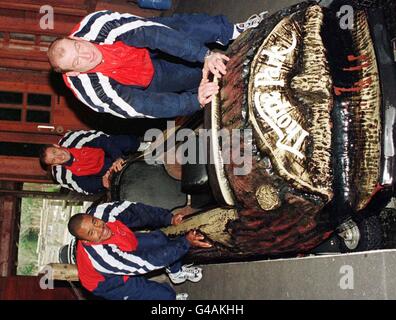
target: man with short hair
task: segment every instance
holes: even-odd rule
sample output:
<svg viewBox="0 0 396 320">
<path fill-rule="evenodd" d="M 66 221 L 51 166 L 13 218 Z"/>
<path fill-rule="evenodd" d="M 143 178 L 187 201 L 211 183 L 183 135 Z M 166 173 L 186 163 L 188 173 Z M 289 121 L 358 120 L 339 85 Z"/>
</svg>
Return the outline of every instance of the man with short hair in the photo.
<svg viewBox="0 0 396 320">
<path fill-rule="evenodd" d="M 131 14 L 106 11 L 91 12 L 74 28 L 69 37 L 55 40 L 48 49 L 48 58 L 55 71 L 62 72 L 66 84 L 79 100 L 97 112 L 104 112 L 123 118 L 143 117 L 156 118 L 168 118 L 192 114 L 208 103 L 220 87 L 207 79 L 209 71 L 219 78 L 226 73 L 225 62 L 230 59 L 223 54 L 210 51 L 205 44 L 214 43 L 227 44 L 245 30 L 256 26 L 262 21 L 264 13 L 252 16 L 247 22 L 234 25 L 224 16 L 211 16 L 204 14 L 181 14 L 168 17 L 143 18 Z"/>
<path fill-rule="evenodd" d="M 83 286 L 94 294 L 106 299 L 117 300 L 172 300 L 176 298 L 185 299 L 185 294 L 177 297 L 175 291 L 170 285 L 149 280 L 142 276 L 152 271 L 165 268 L 171 281 L 176 284 L 187 281 L 198 282 L 202 277 L 202 268 L 182 265 L 181 260 L 191 246 L 208 248 L 212 245 L 203 241 L 204 237 L 195 231 L 188 232 L 186 236 L 180 236 L 171 240 L 160 230 L 148 232 L 134 232 L 130 229 L 150 228 L 155 229 L 165 226 L 181 224 L 183 218 L 182 214 L 173 215 L 169 210 L 127 201 L 119 202 L 105 203 L 89 209 L 86 214 L 79 214 L 72 216 L 68 224 L 69 232 L 78 239 L 76 258 L 79 277 Z"/>
<path fill-rule="evenodd" d="M 132 135 L 108 135 L 103 132 L 93 130 L 87 131 L 82 130 L 78 131 L 71 131 L 65 134 L 61 140 L 55 145 L 45 145 L 40 151 L 40 162 L 45 166 L 50 166 L 53 178 L 63 187 L 85 194 L 94 194 L 104 191 L 110 187 L 110 177 L 113 172 L 117 172 L 121 170 L 125 162 L 124 157 L 129 154 L 137 151 L 141 151 L 146 147 L 146 143 L 140 143 L 139 139 Z"/>
</svg>

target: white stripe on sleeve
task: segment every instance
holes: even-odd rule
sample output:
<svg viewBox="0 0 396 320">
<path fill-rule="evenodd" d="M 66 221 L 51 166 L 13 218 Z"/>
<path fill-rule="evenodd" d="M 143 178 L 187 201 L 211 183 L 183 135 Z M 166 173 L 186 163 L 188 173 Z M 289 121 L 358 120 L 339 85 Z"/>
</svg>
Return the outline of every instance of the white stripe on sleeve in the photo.
<svg viewBox="0 0 396 320">
<path fill-rule="evenodd" d="M 107 22 L 115 20 L 118 20 L 122 18 L 130 18 L 132 17 L 141 18 L 127 13 L 123 14 L 117 13 L 119 12 L 115 12 L 110 14 L 104 15 L 95 20 L 95 22 L 91 25 L 90 30 L 89 32 L 85 34 L 82 38 L 88 41 L 96 40 L 97 37 L 102 28 Z M 114 42 L 108 43 L 110 42 L 105 42 L 108 44 L 112 44 Z"/>
<path fill-rule="evenodd" d="M 126 117 L 122 115 L 111 109 L 111 107 L 106 103 L 100 100 L 95 91 L 91 83 L 91 81 L 88 75 L 86 74 L 81 74 L 78 76 L 82 83 L 83 87 L 87 94 L 91 99 L 95 106 L 98 106 L 103 107 L 105 112 L 108 113 L 112 114 L 118 117 L 125 118 L 127 118 Z M 111 86 L 109 82 L 108 77 L 104 76 L 100 73 L 96 73 L 98 74 L 100 80 L 102 76 L 103 78 L 107 79 L 108 84 L 111 88 Z M 99 111 L 95 109 L 95 108 L 88 104 L 87 103 L 88 106 L 97 112 Z M 106 94 L 107 94 L 106 90 L 104 90 Z"/>
<path fill-rule="evenodd" d="M 72 90 L 76 95 L 78 99 L 86 105 L 93 109 L 93 110 L 97 111 L 83 98 L 81 94 L 75 87 L 73 83 L 69 77 L 66 77 L 67 81 L 68 81 L 69 85 Z M 79 77 L 80 78 L 81 74 Z"/>
<path fill-rule="evenodd" d="M 152 116 L 148 116 L 138 112 L 129 104 L 118 95 L 111 85 L 108 77 L 105 76 L 100 73 L 97 73 L 98 77 L 99 77 L 99 81 L 106 95 L 112 99 L 114 104 L 115 104 L 124 111 L 131 117 L 142 117 L 153 118 Z M 120 117 L 124 117 L 125 116 L 117 115 Z"/>
<path fill-rule="evenodd" d="M 102 220 L 105 208 L 109 205 L 106 202 L 105 204 L 101 204 L 99 205 L 95 208 L 93 216 L 97 218 Z"/>
<path fill-rule="evenodd" d="M 81 139 L 76 145 L 77 148 L 79 148 L 86 144 L 87 143 L 95 139 L 103 134 L 103 133 L 99 131 L 95 133 L 93 133 L 90 135 Z"/>
<path fill-rule="evenodd" d="M 130 275 L 143 274 L 148 272 L 142 267 L 146 267 L 150 271 L 157 269 L 164 267 L 162 266 L 156 267 L 136 256 L 132 254 L 128 253 L 122 252 L 114 245 L 109 245 L 113 252 L 118 250 L 117 254 L 121 256 L 125 259 L 133 263 L 138 264 L 139 268 L 127 265 L 118 260 L 113 256 L 111 255 L 105 250 L 103 245 L 95 245 L 90 247 L 108 264 L 114 268 L 118 269 L 119 271 L 108 270 L 102 265 L 97 261 L 90 257 L 91 260 L 94 266 L 98 271 L 112 274 L 123 275 Z"/>
<path fill-rule="evenodd" d="M 58 165 L 52 168 L 52 173 L 55 178 L 55 180 L 63 187 L 72 190 L 69 185 L 65 184 L 61 177 L 62 173 L 62 166 Z"/>
<path fill-rule="evenodd" d="M 91 17 L 100 12 L 105 12 L 108 10 L 104 10 L 100 11 L 97 11 L 90 14 L 84 17 L 84 18 L 80 23 L 79 27 L 76 31 L 71 34 L 71 36 L 73 36 L 79 32 L 86 26 L 89 21 Z"/>
<path fill-rule="evenodd" d="M 136 29 L 142 27 L 158 26 L 166 28 L 171 29 L 171 28 L 165 25 L 150 21 L 138 20 L 127 23 L 126 23 L 117 28 L 112 29 L 109 33 L 107 37 L 104 42 L 106 44 L 112 44 L 118 36 L 131 30 Z"/>
<path fill-rule="evenodd" d="M 89 193 L 80 188 L 76 182 L 72 179 L 72 172 L 70 170 L 66 170 L 66 179 L 67 183 L 69 183 L 73 188 L 75 190 L 78 192 L 86 194 L 88 194 Z"/>
<path fill-rule="evenodd" d="M 110 211 L 109 216 L 109 222 L 113 222 L 115 221 L 117 216 L 128 208 L 132 203 L 133 202 L 125 201 L 120 205 L 115 207 Z"/>
</svg>

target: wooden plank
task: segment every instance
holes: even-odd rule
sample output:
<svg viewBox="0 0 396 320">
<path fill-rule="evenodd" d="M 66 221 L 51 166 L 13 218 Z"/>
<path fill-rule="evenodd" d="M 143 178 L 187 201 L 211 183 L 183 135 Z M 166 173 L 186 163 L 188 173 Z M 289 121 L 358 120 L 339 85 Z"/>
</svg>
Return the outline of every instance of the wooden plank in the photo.
<svg viewBox="0 0 396 320">
<path fill-rule="evenodd" d="M 1 197 L 1 204 L 2 208 L 1 213 L 2 217 L 2 221 L 0 229 L 0 276 L 6 276 L 10 274 L 10 268 L 12 267 L 13 261 L 10 261 L 10 254 L 12 250 L 12 244 L 13 234 L 15 223 L 15 199 L 12 197 Z"/>
<path fill-rule="evenodd" d="M 54 144 L 58 143 L 58 142 L 62 136 L 63 135 L 60 135 L 55 132 L 51 134 L 51 133 L 46 134 L 42 133 L 32 134 L 32 133 L 10 132 L 0 131 L 0 141 L 5 142 L 15 142 L 24 143 L 47 144 Z"/>
<path fill-rule="evenodd" d="M 3 45 L 2 46 L 0 42 L 0 57 L 6 59 L 10 59 L 25 60 L 30 61 L 36 63 L 40 61 L 43 62 L 47 62 L 48 60 L 46 52 L 42 50 L 47 48 L 46 46 L 40 47 L 36 47 L 31 44 L 24 44 L 19 47 L 12 44 L 7 45 Z"/>
<path fill-rule="evenodd" d="M 79 281 L 77 266 L 73 264 L 68 264 L 52 263 L 48 265 L 52 270 L 52 276 L 54 280 L 78 281 Z"/>
<path fill-rule="evenodd" d="M 35 88 L 40 88 L 41 92 L 54 93 L 55 92 L 50 83 L 49 74 L 47 73 L 30 72 L 13 70 L 0 70 L 0 90 L 10 90 L 19 84 L 22 84 L 22 92 L 26 88 L 32 87 Z"/>
<path fill-rule="evenodd" d="M 0 8 L 3 9 L 8 9 L 19 10 L 36 12 L 40 12 L 40 8 L 46 3 L 40 4 L 29 4 L 17 2 L 0 1 Z M 54 6 L 54 12 L 57 12 L 58 14 L 83 17 L 83 16 L 87 15 L 87 11 L 86 8 L 77 8 L 79 7 L 71 8 L 59 6 Z"/>
<path fill-rule="evenodd" d="M 101 198 L 103 194 L 86 195 L 75 192 L 64 193 L 56 192 L 37 191 L 19 190 L 0 189 L 0 196 L 7 196 L 5 195 L 12 196 L 18 198 L 28 197 L 29 198 L 49 199 L 60 200 L 68 200 L 95 201 Z"/>
<path fill-rule="evenodd" d="M 53 181 L 49 173 L 41 168 L 38 158 L 20 157 L 0 156 L 0 179 L 3 180 L 14 181 L 18 181 L 50 183 Z"/>
<path fill-rule="evenodd" d="M 20 229 L 21 209 L 21 203 L 22 203 L 21 199 L 15 198 L 14 199 L 15 201 L 13 219 L 13 230 L 11 236 L 11 244 L 9 256 L 9 265 L 8 274 L 11 275 L 16 275 L 17 271 L 18 252 L 19 246 L 18 248 L 19 242 Z M 16 183 L 12 183 L 15 185 L 19 184 L 19 188 L 21 189 L 22 188 L 22 184 Z"/>
<path fill-rule="evenodd" d="M 33 123 L 13 121 L 1 121 L 1 128 L 3 132 L 29 132 L 34 135 L 35 134 L 41 134 L 48 135 L 52 133 L 56 135 L 60 134 L 58 132 L 62 133 L 66 130 L 61 126 L 48 124 Z M 37 127 L 41 125 L 42 126 L 53 126 L 54 128 L 55 129 L 50 128 L 46 128 L 44 127 L 41 129 Z M 12 141 L 7 139 L 3 141 Z M 51 141 L 53 140 L 48 140 Z"/>
<path fill-rule="evenodd" d="M 51 66 L 48 62 L 40 61 L 35 61 L 33 64 L 31 61 L 22 59 L 1 58 L 0 63 L 0 67 L 3 68 L 19 69 L 28 70 L 46 71 L 50 71 L 51 70 Z"/>
<path fill-rule="evenodd" d="M 0 180 L 6 181 L 17 182 L 22 182 L 41 183 L 45 183 L 47 184 L 54 183 L 52 179 L 44 177 L 35 176 L 31 175 L 18 175 L 20 176 L 13 175 L 9 175 L 0 173 Z"/>
<path fill-rule="evenodd" d="M 39 24 L 41 16 L 38 11 L 36 12 L 31 12 L 12 10 L 0 9 L 0 31 L 7 32 L 12 32 L 33 34 L 57 36 L 63 36 L 69 34 L 70 30 L 80 21 L 85 14 L 81 16 L 62 15 L 55 11 L 54 18 L 54 29 L 42 29 Z"/>
<path fill-rule="evenodd" d="M 18 5 L 23 9 L 28 11 L 29 7 L 35 5 L 35 6 L 50 5 L 53 7 L 59 7 L 73 9 L 73 8 L 81 10 L 85 10 L 88 6 L 87 2 L 91 1 L 81 0 L 28 0 L 21 0 L 23 1 L 18 1 Z M 5 6 L 10 2 L 8 1 L 1 0 L 0 3 L 1 4 Z"/>
</svg>

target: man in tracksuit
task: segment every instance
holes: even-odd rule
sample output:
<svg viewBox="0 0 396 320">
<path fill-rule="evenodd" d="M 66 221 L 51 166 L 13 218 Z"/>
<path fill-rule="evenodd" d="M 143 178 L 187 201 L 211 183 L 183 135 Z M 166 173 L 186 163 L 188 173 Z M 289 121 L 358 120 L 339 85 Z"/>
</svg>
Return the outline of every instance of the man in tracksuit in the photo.
<svg viewBox="0 0 396 320">
<path fill-rule="evenodd" d="M 110 175 L 114 172 L 121 170 L 124 163 L 123 157 L 131 153 L 141 150 L 145 146 L 145 142 L 141 144 L 137 137 L 130 135 L 108 135 L 100 131 L 91 130 L 89 131 L 79 130 L 66 133 L 57 145 L 45 145 L 40 152 L 40 162 L 47 166 L 51 166 L 52 175 L 57 182 L 63 187 L 85 194 L 92 194 L 102 192 L 109 188 L 110 180 Z"/>
<path fill-rule="evenodd" d="M 209 71 L 218 77 L 226 73 L 225 62 L 230 59 L 223 54 L 210 51 L 205 44 L 217 42 L 226 45 L 244 30 L 257 26 L 263 18 L 263 14 L 252 16 L 247 22 L 234 25 L 229 22 L 225 16 L 211 16 L 204 14 L 186 14 L 167 17 L 142 18 L 128 13 L 105 11 L 92 12 L 82 20 L 72 31 L 69 37 L 54 41 L 48 51 L 48 58 L 54 70 L 63 73 L 65 83 L 72 91 L 78 99 L 95 111 L 108 113 L 123 118 L 145 117 L 154 118 L 167 118 L 191 114 L 203 107 L 220 88 L 206 79 Z"/>
<path fill-rule="evenodd" d="M 137 229 L 146 228 L 156 229 L 164 226 L 181 224 L 182 214 L 173 215 L 169 210 L 153 207 L 139 203 L 132 203 L 128 201 L 105 203 L 88 209 L 87 214 L 77 214 L 70 219 L 68 226 L 70 233 L 78 239 L 76 258 L 79 277 L 83 286 L 94 294 L 106 299 L 119 300 L 173 300 L 177 298 L 174 290 L 170 285 L 149 280 L 143 275 L 155 270 L 165 268 L 172 282 L 181 283 L 187 280 L 197 283 L 202 277 L 202 268 L 181 265 L 181 259 L 188 251 L 191 245 L 206 248 L 212 247 L 209 243 L 203 241 L 203 236 L 194 231 L 190 231 L 187 235 L 171 239 L 159 230 L 148 232 L 132 232 L 131 228 Z"/>
</svg>

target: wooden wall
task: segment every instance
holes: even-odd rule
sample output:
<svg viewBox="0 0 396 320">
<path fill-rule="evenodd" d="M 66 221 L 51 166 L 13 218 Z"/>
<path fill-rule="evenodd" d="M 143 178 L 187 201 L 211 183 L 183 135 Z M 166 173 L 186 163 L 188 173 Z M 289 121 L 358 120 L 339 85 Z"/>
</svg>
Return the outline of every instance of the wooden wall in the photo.
<svg viewBox="0 0 396 320">
<path fill-rule="evenodd" d="M 8 277 L 0 277 L 0 300 L 77 300 L 77 297 L 68 283 L 56 284 L 54 285 L 54 289 L 40 289 L 40 277 L 20 276 L 10 276 Z"/>
<path fill-rule="evenodd" d="M 60 74 L 50 72 L 50 66 L 47 60 L 46 52 L 52 38 L 68 35 L 72 28 L 85 16 L 93 11 L 108 9 L 113 11 L 126 12 L 145 17 L 158 16 L 162 11 L 141 9 L 135 4 L 129 3 L 125 0 L 38 0 L 5 1 L 0 0 L 0 92 L 10 92 L 24 95 L 20 103 L 8 104 L 0 101 L 0 142 L 12 142 L 32 144 L 49 144 L 56 143 L 67 130 L 92 129 L 106 130 L 110 122 L 115 120 L 106 115 L 100 115 L 79 102 L 65 85 Z M 39 182 L 48 183 L 52 182 L 50 175 L 39 166 L 38 157 L 15 155 L 4 156 L 0 151 L 0 180 L 13 181 Z M 51 5 L 54 10 L 54 29 L 41 29 L 40 20 L 46 13 L 40 13 L 40 8 L 44 5 Z M 51 106 L 30 105 L 28 98 L 33 94 L 41 94 L 50 96 Z M 48 115 L 48 120 L 42 123 L 28 118 L 34 112 L 40 112 Z M 19 119 L 9 119 L 3 115 L 13 109 L 20 113 Z"/>
<path fill-rule="evenodd" d="M 20 199 L 10 196 L 0 196 L 0 276 L 5 276 L 16 273 L 17 249 L 16 243 L 18 242 L 19 238 L 20 203 Z M 19 184 L 7 182 L 0 182 L 0 188 L 17 189 Z"/>
<path fill-rule="evenodd" d="M 50 71 L 50 66 L 47 61 L 45 49 L 49 44 L 45 37 L 50 36 L 60 37 L 68 35 L 72 28 L 85 16 L 91 12 L 101 10 L 108 10 L 124 12 L 129 12 L 144 17 L 160 15 L 159 11 L 141 9 L 136 5 L 125 0 L 100 1 L 92 0 L 25 0 L 12 2 L 0 0 L 0 31 L 3 35 L 4 40 L 0 45 L 0 67 L 41 71 Z M 54 29 L 41 29 L 40 21 L 46 15 L 46 11 L 39 12 L 42 6 L 51 6 L 54 10 Z M 22 33 L 31 34 L 34 39 L 33 43 L 25 39 L 25 41 L 19 37 L 13 37 L 17 33 Z"/>
</svg>

